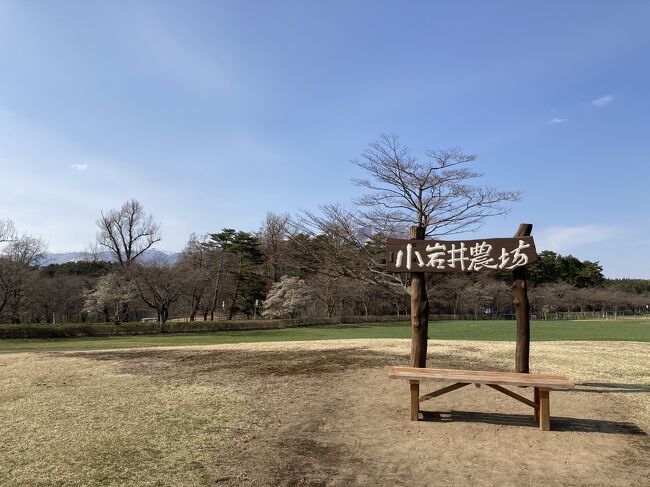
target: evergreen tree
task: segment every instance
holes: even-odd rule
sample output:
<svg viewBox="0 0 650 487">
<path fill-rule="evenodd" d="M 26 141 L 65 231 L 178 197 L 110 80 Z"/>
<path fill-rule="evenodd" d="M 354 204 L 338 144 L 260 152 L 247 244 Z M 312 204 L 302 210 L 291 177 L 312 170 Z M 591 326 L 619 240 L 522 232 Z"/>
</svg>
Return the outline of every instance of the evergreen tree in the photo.
<svg viewBox="0 0 650 487">
<path fill-rule="evenodd" d="M 262 296 L 265 285 L 264 279 L 259 273 L 259 268 L 264 262 L 264 256 L 260 248 L 260 243 L 257 237 L 250 233 L 231 229 L 223 229 L 220 233 L 210 234 L 210 239 L 216 247 L 233 256 L 234 264 L 230 271 L 235 283 L 234 290 L 229 308 L 228 319 L 230 320 L 237 311 L 250 312 L 254 305 L 255 300 Z"/>
</svg>

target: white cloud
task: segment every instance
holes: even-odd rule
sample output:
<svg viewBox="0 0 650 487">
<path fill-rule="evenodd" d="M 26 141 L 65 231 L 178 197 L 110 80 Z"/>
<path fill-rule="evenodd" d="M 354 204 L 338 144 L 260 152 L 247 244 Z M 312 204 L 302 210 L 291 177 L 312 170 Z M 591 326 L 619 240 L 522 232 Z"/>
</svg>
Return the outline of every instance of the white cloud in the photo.
<svg viewBox="0 0 650 487">
<path fill-rule="evenodd" d="M 613 239 L 621 232 L 620 228 L 602 225 L 589 224 L 585 225 L 562 227 L 552 227 L 544 228 L 535 234 L 536 247 L 538 251 L 547 250 L 551 250 L 562 254 L 570 252 L 580 247 Z"/>
<path fill-rule="evenodd" d="M 547 122 L 550 124 L 557 124 L 562 123 L 567 121 L 569 119 L 563 118 L 554 117 Z"/>
<path fill-rule="evenodd" d="M 85 171 L 88 169 L 88 165 L 87 164 L 83 164 L 75 163 L 70 166 L 70 168 L 75 169 L 79 171 Z"/>
<path fill-rule="evenodd" d="M 592 105 L 596 107 L 601 108 L 607 105 L 613 101 L 614 99 L 615 98 L 611 95 L 607 95 L 600 98 L 594 100 L 590 102 L 591 104 Z"/>
</svg>

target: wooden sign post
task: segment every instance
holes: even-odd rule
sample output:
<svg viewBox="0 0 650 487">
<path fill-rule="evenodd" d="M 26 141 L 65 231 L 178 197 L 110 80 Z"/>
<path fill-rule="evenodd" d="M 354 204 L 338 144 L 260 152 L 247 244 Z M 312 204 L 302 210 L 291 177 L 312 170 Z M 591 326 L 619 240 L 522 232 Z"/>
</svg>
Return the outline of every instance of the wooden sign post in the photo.
<svg viewBox="0 0 650 487">
<path fill-rule="evenodd" d="M 525 267 L 518 267 L 513 270 L 513 279 L 514 301 L 516 313 L 517 326 L 516 339 L 515 364 L 515 372 L 529 373 L 530 326 L 530 309 L 527 291 L 527 272 Z M 526 237 L 530 236 L 532 232 L 532 224 L 521 224 L 518 230 L 515 234 L 515 238 Z"/>
<path fill-rule="evenodd" d="M 529 372 L 530 313 L 527 293 L 526 266 L 538 260 L 534 242 L 531 234 L 532 224 L 521 224 L 513 238 L 503 238 L 456 241 L 424 240 L 424 227 L 411 227 L 409 240 L 388 238 L 386 246 L 386 271 L 411 274 L 411 316 L 412 330 L 411 367 L 426 368 L 429 305 L 425 285 L 425 273 L 438 272 L 463 272 L 468 273 L 486 271 L 512 272 L 513 276 L 514 301 L 517 320 L 517 335 L 515 367 L 517 372 Z"/>
<path fill-rule="evenodd" d="M 412 333 L 411 356 L 411 367 L 426 367 L 426 362 L 428 338 L 429 303 L 426 288 L 425 276 L 424 272 L 413 272 L 411 275 L 411 313 Z M 410 238 L 424 242 L 425 232 L 425 228 L 415 226 L 410 229 Z"/>
</svg>

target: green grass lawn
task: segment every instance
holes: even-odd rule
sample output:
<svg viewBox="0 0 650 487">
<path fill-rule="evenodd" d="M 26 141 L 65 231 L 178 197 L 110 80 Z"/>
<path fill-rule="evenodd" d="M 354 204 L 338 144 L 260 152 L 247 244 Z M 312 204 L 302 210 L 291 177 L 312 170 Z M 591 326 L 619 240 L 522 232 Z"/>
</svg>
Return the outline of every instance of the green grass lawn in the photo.
<svg viewBox="0 0 650 487">
<path fill-rule="evenodd" d="M 410 338 L 410 325 L 406 323 L 383 323 L 378 324 L 319 326 L 270 330 L 174 334 L 53 339 L 0 339 L 0 352 L 25 351 L 88 350 L 95 349 L 169 346 L 200 345 L 251 342 L 370 338 Z M 590 341 L 637 341 L 650 342 L 650 320 L 612 320 L 608 321 L 532 321 L 531 326 L 531 339 L 539 341 L 583 340 Z M 512 321 L 496 321 L 432 321 L 429 325 L 429 338 L 444 340 L 473 340 L 506 341 L 514 340 L 516 323 Z"/>
</svg>

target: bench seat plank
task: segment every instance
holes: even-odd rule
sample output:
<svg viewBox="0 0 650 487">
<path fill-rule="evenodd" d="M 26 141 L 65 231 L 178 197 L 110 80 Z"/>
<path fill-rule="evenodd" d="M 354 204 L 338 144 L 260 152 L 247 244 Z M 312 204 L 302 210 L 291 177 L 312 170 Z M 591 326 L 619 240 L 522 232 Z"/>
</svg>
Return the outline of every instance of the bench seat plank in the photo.
<svg viewBox="0 0 650 487">
<path fill-rule="evenodd" d="M 480 371 L 448 369 L 415 368 L 410 367 L 391 367 L 388 378 L 420 381 L 425 380 L 436 380 L 482 384 L 497 384 L 515 386 L 524 386 L 553 389 L 561 389 L 574 388 L 575 384 L 567 378 L 562 376 L 546 375 L 523 373 Z"/>
</svg>

